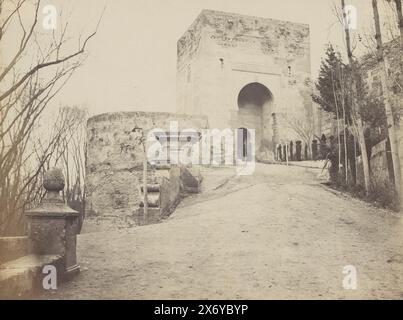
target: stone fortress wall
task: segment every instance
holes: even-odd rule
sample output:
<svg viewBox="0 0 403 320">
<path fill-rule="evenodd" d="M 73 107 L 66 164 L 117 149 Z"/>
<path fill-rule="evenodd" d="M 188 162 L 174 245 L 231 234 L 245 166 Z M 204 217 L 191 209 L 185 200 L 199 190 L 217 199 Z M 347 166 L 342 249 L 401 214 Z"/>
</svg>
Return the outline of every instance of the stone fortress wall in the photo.
<svg viewBox="0 0 403 320">
<path fill-rule="evenodd" d="M 164 133 L 170 131 L 170 121 L 177 121 L 179 126 L 178 131 L 189 129 L 200 131 L 205 128 L 216 129 L 256 129 L 256 154 L 259 159 L 259 148 L 273 151 L 276 144 L 291 139 L 297 140 L 295 133 L 288 124 L 287 115 L 301 122 L 309 122 L 312 111 L 310 76 L 309 31 L 308 25 L 262 18 L 253 17 L 207 10 L 203 10 L 199 16 L 178 42 L 177 63 L 177 114 L 158 112 L 120 112 L 97 115 L 89 119 L 87 125 L 86 202 L 86 215 L 97 215 L 132 216 L 142 201 L 142 183 L 144 152 L 142 137 L 146 137 L 149 131 L 158 128 Z M 168 190 L 171 186 L 161 180 L 161 171 L 150 165 L 147 172 L 147 180 L 149 184 L 159 184 L 161 190 Z M 177 188 L 176 175 L 189 176 L 184 168 L 165 174 Z M 168 205 L 176 195 L 167 195 L 166 191 L 158 196 L 158 201 L 169 198 Z"/>
</svg>

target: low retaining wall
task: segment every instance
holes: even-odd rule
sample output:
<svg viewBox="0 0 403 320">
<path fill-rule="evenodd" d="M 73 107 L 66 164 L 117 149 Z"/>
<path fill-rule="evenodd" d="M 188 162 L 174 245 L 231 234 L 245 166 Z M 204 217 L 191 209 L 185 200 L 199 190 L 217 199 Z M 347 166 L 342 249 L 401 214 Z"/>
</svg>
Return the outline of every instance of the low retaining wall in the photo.
<svg viewBox="0 0 403 320">
<path fill-rule="evenodd" d="M 28 237 L 26 236 L 20 236 L 16 237 L 0 237 L 0 264 L 3 264 L 5 262 L 16 259 L 28 254 L 29 250 Z"/>
<path fill-rule="evenodd" d="M 371 153 L 370 164 L 369 162 L 370 168 L 371 184 L 373 189 L 389 187 L 389 186 L 393 186 L 393 166 L 391 157 L 388 145 L 386 140 L 384 140 L 372 147 Z M 360 155 L 357 159 L 357 184 L 364 186 L 364 180 L 363 169 L 361 157 Z"/>
<path fill-rule="evenodd" d="M 0 298 L 3 299 L 30 298 L 34 298 L 38 293 L 43 292 L 43 279 L 45 275 L 43 271 L 44 266 L 48 265 L 52 265 L 58 270 L 63 270 L 64 266 L 64 260 L 62 256 L 58 255 L 42 255 L 30 254 L 5 263 L 0 266 Z M 62 273 L 58 272 L 57 275 L 57 283 L 63 282 Z"/>
<path fill-rule="evenodd" d="M 169 178 L 161 177 L 160 188 L 160 200 L 161 212 L 162 216 L 168 216 L 176 207 L 180 200 L 181 196 L 181 188 L 180 171 L 180 167 L 172 167 L 169 171 Z"/>
</svg>

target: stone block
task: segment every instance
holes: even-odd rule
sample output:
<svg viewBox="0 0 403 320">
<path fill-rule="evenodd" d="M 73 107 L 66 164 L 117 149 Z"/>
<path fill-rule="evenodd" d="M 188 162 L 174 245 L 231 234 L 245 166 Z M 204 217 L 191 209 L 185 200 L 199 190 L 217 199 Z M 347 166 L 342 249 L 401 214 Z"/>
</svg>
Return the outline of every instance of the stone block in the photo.
<svg viewBox="0 0 403 320">
<path fill-rule="evenodd" d="M 26 298 L 34 295 L 43 289 L 42 283 L 44 275 L 42 272 L 44 266 L 49 265 L 55 266 L 57 271 L 57 284 L 64 280 L 62 271 L 64 266 L 63 257 L 59 255 L 34 255 L 27 255 L 15 260 L 9 261 L 1 265 L 0 266 L 0 298 L 5 299 Z"/>
</svg>

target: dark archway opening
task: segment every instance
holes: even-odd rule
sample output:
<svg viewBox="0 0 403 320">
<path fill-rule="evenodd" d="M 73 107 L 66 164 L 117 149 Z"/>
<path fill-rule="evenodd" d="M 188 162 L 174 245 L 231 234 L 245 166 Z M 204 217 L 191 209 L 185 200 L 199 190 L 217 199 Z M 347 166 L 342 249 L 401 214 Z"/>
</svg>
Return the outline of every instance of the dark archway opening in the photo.
<svg viewBox="0 0 403 320">
<path fill-rule="evenodd" d="M 238 127 L 238 139 L 244 142 L 238 144 L 238 159 L 244 159 L 249 157 L 248 152 L 249 148 L 246 147 L 250 144 L 250 136 L 253 132 L 254 138 L 255 136 L 253 143 L 257 142 L 257 146 L 253 146 L 254 149 L 262 149 L 266 140 L 269 141 L 271 136 L 270 129 L 270 111 L 272 100 L 272 94 L 267 87 L 257 82 L 246 84 L 239 92 L 237 101 L 238 105 L 238 109 L 236 126 Z"/>
<path fill-rule="evenodd" d="M 254 107 L 256 108 L 260 108 L 266 103 L 270 101 L 272 97 L 270 90 L 265 86 L 259 83 L 255 82 L 247 85 L 242 88 L 238 96 L 238 106 L 241 110 L 241 108 L 250 108 Z"/>
</svg>

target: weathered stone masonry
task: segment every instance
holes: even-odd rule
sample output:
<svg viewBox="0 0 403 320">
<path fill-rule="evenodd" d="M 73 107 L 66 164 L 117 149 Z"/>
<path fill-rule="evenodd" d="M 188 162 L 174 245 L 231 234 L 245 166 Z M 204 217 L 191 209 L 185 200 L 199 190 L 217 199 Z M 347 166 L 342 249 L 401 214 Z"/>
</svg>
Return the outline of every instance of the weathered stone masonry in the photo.
<svg viewBox="0 0 403 320">
<path fill-rule="evenodd" d="M 192 128 L 196 131 L 207 127 L 207 118 L 200 116 L 181 115 L 168 113 L 136 112 L 120 112 L 97 115 L 89 119 L 87 125 L 87 152 L 86 175 L 86 215 L 97 215 L 132 216 L 142 200 L 141 192 L 144 151 L 141 139 L 141 130 L 146 138 L 149 130 L 159 128 L 168 133 L 171 120 L 178 122 L 178 129 L 182 130 Z M 160 184 L 163 175 L 169 178 L 169 173 L 160 172 L 149 165 L 148 172 L 148 184 Z M 162 183 L 162 189 L 166 188 L 166 183 Z"/>
<path fill-rule="evenodd" d="M 296 134 L 288 124 L 287 118 L 304 122 L 312 120 L 309 29 L 308 25 L 257 17 L 208 10 L 204 9 L 177 43 L 177 104 L 178 112 L 190 114 L 202 114 L 208 116 L 210 128 L 239 128 L 256 129 L 256 149 L 273 151 L 276 143 L 289 140 L 298 140 Z M 257 153 L 258 157 L 263 155 Z"/>
<path fill-rule="evenodd" d="M 403 113 L 403 93 L 399 83 L 400 65 L 399 65 L 402 53 L 400 48 L 400 44 L 397 39 L 384 44 L 384 53 L 388 67 L 388 73 L 387 84 L 393 94 L 389 94 L 389 101 L 394 112 L 400 115 L 400 117 L 396 132 L 399 145 L 400 162 L 403 163 L 403 133 L 401 121 Z M 393 177 L 393 166 L 390 151 L 390 145 L 384 140 L 372 148 L 370 162 L 371 174 L 374 186 L 378 186 L 383 187 L 392 185 Z M 362 75 L 366 92 L 372 96 L 379 99 L 382 95 L 382 88 L 380 78 L 380 72 L 383 72 L 383 65 L 380 64 L 375 54 L 371 53 L 364 56 L 360 59 L 360 71 Z M 359 183 L 363 184 L 363 175 L 361 166 L 360 165 L 359 179 Z"/>
</svg>

